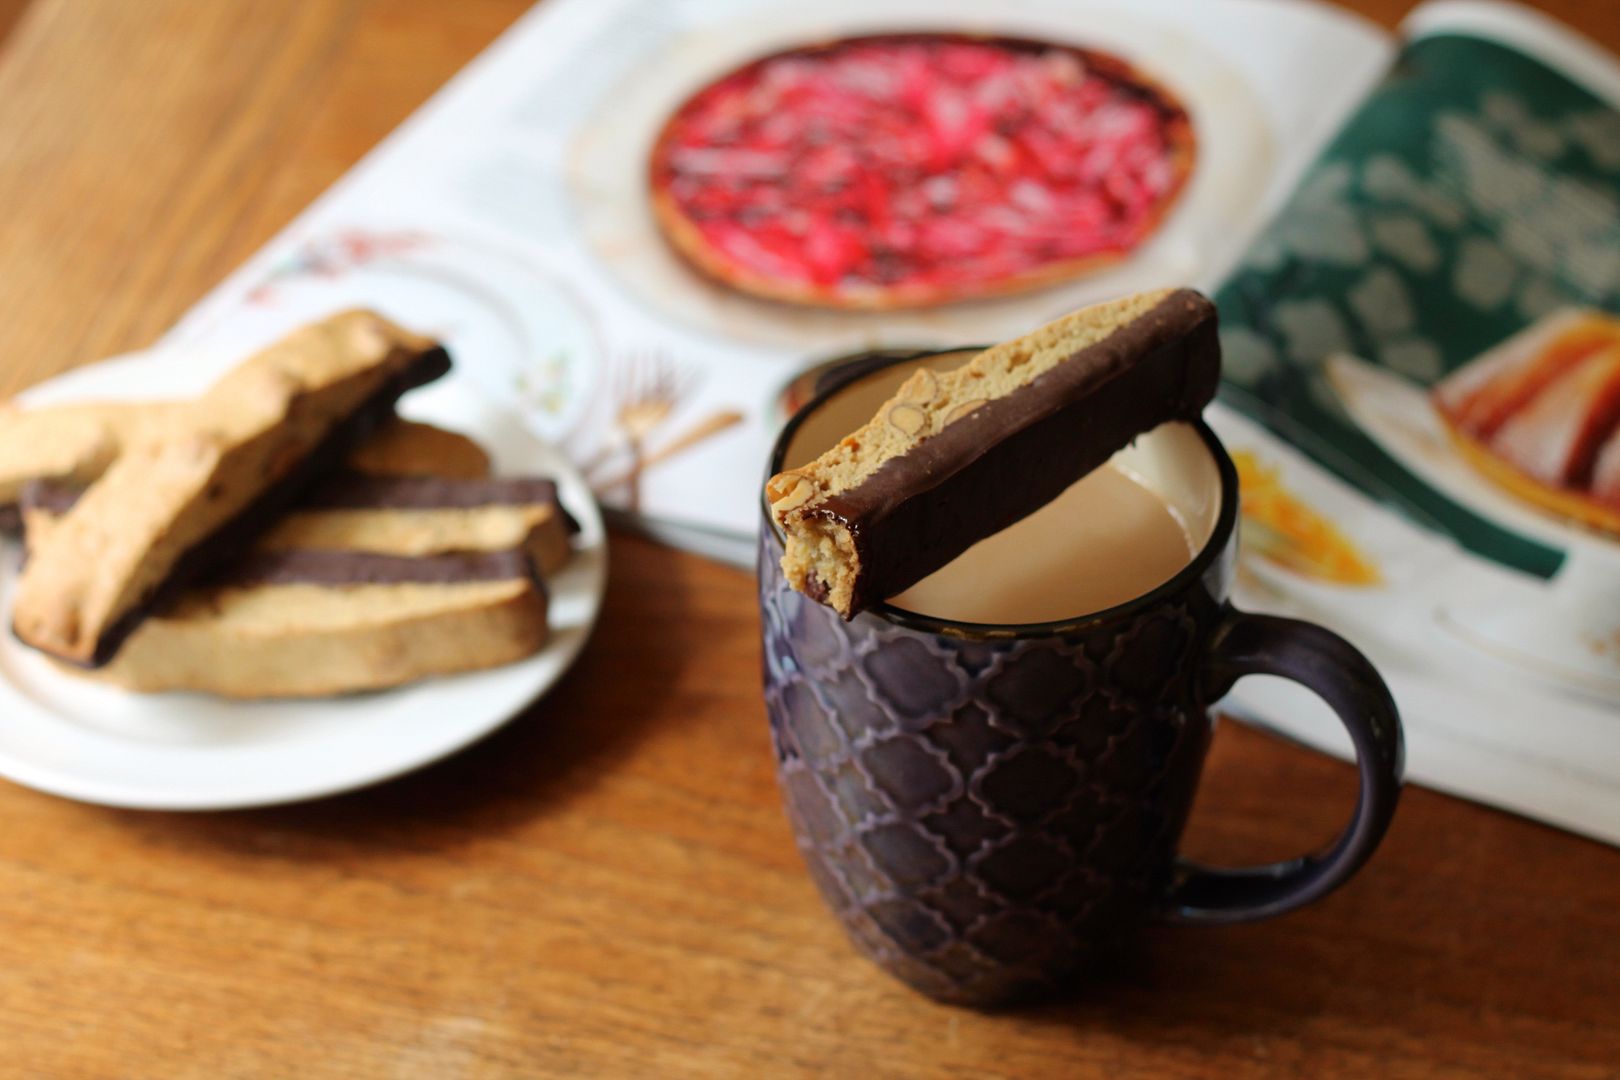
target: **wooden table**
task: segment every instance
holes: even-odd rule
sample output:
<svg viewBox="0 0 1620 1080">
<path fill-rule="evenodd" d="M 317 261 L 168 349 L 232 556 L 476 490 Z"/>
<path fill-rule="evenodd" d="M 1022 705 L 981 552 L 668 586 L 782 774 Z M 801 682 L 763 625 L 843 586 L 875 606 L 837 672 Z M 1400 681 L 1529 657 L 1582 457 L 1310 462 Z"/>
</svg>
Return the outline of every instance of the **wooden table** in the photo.
<svg viewBox="0 0 1620 1080">
<path fill-rule="evenodd" d="M 115 812 L 0 786 L 0 1074 L 31 1076 L 1206 1076 L 1620 1076 L 1620 852 L 1424 790 L 1410 790 L 1386 845 L 1356 882 L 1313 909 L 1262 926 L 1152 932 L 1136 969 L 1069 1002 L 989 1018 L 935 1005 L 894 984 L 852 953 L 803 872 L 777 801 L 760 698 L 753 589 L 749 575 L 620 536 L 602 625 L 578 668 L 544 704 L 483 745 L 413 777 L 352 796 L 282 810 L 200 815 Z M 34 0 L 0 60 L 0 396 L 72 365 L 148 343 L 519 14 L 523 0 Z M 1355 787 L 1348 767 L 1232 724 L 1218 737 L 1188 846 L 1208 859 L 1246 861 L 1293 854 L 1319 843 L 1343 821 Z M 1620 50 L 1611 0 L 1546 5 Z M 1406 0 L 1361 5 L 1392 24 Z"/>
</svg>

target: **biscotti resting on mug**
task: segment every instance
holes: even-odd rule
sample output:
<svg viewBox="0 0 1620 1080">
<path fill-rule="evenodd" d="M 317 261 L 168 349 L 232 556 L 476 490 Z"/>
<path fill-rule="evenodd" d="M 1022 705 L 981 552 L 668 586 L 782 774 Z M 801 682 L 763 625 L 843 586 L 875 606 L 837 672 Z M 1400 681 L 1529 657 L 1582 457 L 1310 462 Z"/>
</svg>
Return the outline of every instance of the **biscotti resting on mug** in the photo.
<svg viewBox="0 0 1620 1080">
<path fill-rule="evenodd" d="M 779 474 L 767 481 L 766 498 L 786 537 L 782 568 L 791 585 L 848 618 L 923 579 L 974 544 L 1037 510 L 1140 435 L 1164 422 L 1195 419 L 1216 393 L 1220 359 L 1215 308 L 1207 298 L 1190 289 L 1146 292 L 1082 309 L 1013 341 L 991 348 L 951 372 L 916 371 L 872 420 L 807 466 Z"/>
<path fill-rule="evenodd" d="M 16 588 L 13 628 L 23 642 L 62 661 L 89 667 L 105 664 L 153 607 L 245 545 L 312 482 L 390 416 L 400 394 L 448 372 L 449 359 L 442 347 L 371 312 L 351 311 L 302 328 L 232 370 L 186 410 L 181 421 L 128 444 L 52 533 L 50 544 L 35 544 Z"/>
</svg>

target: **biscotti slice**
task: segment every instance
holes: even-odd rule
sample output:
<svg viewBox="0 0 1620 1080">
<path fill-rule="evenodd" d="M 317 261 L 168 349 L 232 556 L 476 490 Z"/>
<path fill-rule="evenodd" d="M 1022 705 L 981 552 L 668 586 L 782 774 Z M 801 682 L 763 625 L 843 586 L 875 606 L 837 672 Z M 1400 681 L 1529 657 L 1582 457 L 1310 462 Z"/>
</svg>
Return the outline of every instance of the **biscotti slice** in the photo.
<svg viewBox="0 0 1620 1080">
<path fill-rule="evenodd" d="M 259 539 L 253 552 L 217 570 L 214 580 L 191 587 L 173 604 L 147 618 L 111 663 L 93 674 L 103 681 L 134 691 L 196 691 L 236 698 L 301 697 L 370 690 L 513 662 L 537 651 L 547 639 L 547 599 L 542 570 L 560 566 L 570 552 L 569 532 L 577 530 L 550 480 L 420 475 L 425 470 L 466 471 L 469 455 L 454 453 L 433 461 L 418 453 L 428 443 L 454 448 L 443 432 L 428 429 L 403 431 L 367 455 L 349 458 L 369 471 L 338 474 L 306 494 L 298 507 Z M 47 536 L 56 518 L 48 486 L 30 488 L 25 501 L 29 536 Z M 414 475 L 380 475 L 404 470 Z"/>
<path fill-rule="evenodd" d="M 481 479 L 490 476 L 492 462 L 487 452 L 474 440 L 464 435 L 428 424 L 393 417 L 351 451 L 345 466 L 351 471 L 379 476 L 420 476 L 459 480 Z"/>
<path fill-rule="evenodd" d="M 471 438 L 432 425 L 391 417 L 349 454 L 345 466 L 346 472 L 380 478 L 427 477 L 439 480 L 480 480 L 488 478 L 491 466 L 487 453 Z M 47 473 L 27 476 L 18 487 L 13 508 L 19 532 L 25 532 L 31 545 L 43 545 L 47 534 L 83 497 L 98 474 L 85 478 Z M 112 413 L 120 410 L 120 406 L 91 406 Z M 130 405 L 127 412 L 134 414 L 146 406 Z M 42 426 L 45 433 L 54 430 L 50 425 Z M 308 502 L 308 493 L 299 502 Z"/>
<path fill-rule="evenodd" d="M 0 404 L 0 534 L 18 531 L 21 517 L 17 504 L 23 488 L 32 482 L 45 481 L 84 488 L 100 477 L 128 444 L 141 437 L 177 426 L 192 403 L 181 401 L 154 402 L 104 402 L 27 408 Z M 359 446 L 350 455 L 349 467 L 366 472 L 472 478 L 489 474 L 489 457 L 474 441 L 455 433 L 395 417 Z"/>
<path fill-rule="evenodd" d="M 466 551 L 528 550 L 543 575 L 555 573 L 569 558 L 579 525 L 561 504 L 554 480 L 534 477 L 490 478 L 488 456 L 474 443 L 454 433 L 401 421 L 365 443 L 349 460 L 347 470 L 312 488 L 296 508 L 259 539 L 259 547 L 271 550 L 353 550 L 403 556 L 424 556 Z"/>
<path fill-rule="evenodd" d="M 316 478 L 387 418 L 401 393 L 445 374 L 450 362 L 442 347 L 371 312 L 350 311 L 298 330 L 227 374 L 188 410 L 183 424 L 133 441 L 51 533 L 49 543 L 34 545 L 17 587 L 12 623 L 20 640 L 63 661 L 91 667 L 106 663 L 155 604 L 244 546 Z"/>
<path fill-rule="evenodd" d="M 26 409 L 12 405 L 0 406 L 0 532 L 16 531 L 21 519 L 17 505 L 22 490 L 30 481 L 47 480 L 83 486 L 95 481 L 112 463 L 125 445 L 142 435 L 161 430 L 178 421 L 186 405 L 172 402 L 143 402 L 135 403 L 89 403 Z"/>
<path fill-rule="evenodd" d="M 0 534 L 21 531 L 21 492 L 31 484 L 47 483 L 60 491 L 81 492 L 104 473 L 123 449 L 139 435 L 162 431 L 180 422 L 189 402 L 127 402 L 56 406 L 26 410 L 10 406 L 0 407 Z M 394 417 L 350 453 L 348 467 L 360 472 L 397 475 L 431 475 L 465 480 L 489 475 L 489 456 L 476 442 L 460 434 Z"/>
<path fill-rule="evenodd" d="M 191 691 L 243 699 L 323 696 L 395 687 L 427 678 L 502 666 L 534 654 L 547 640 L 547 594 L 531 558 L 523 550 L 406 558 L 355 552 L 259 552 L 233 567 L 229 581 L 187 591 L 174 606 L 146 620 L 109 664 L 87 674 L 102 682 L 139 692 Z"/>
<path fill-rule="evenodd" d="M 376 477 L 350 473 L 323 486 L 319 496 L 300 503 L 255 541 L 253 552 L 350 551 L 409 558 L 478 551 L 526 550 L 543 576 L 553 574 L 568 561 L 578 525 L 560 504 L 554 481 L 536 478 L 454 480 L 425 477 Z M 30 544 L 46 544 L 77 498 L 74 489 L 37 481 L 24 491 L 22 507 Z"/>
<path fill-rule="evenodd" d="M 1139 435 L 1166 421 L 1195 419 L 1213 396 L 1220 376 L 1215 307 L 1204 297 L 1189 289 L 1144 293 L 1082 309 L 1015 340 L 990 348 L 956 370 L 915 372 L 872 420 L 809 465 L 770 478 L 765 495 L 786 539 L 782 567 L 791 586 L 834 608 L 846 619 L 914 584 L 981 540 L 1039 509 Z"/>
<path fill-rule="evenodd" d="M 578 525 L 560 503 L 555 482 L 542 477 L 489 478 L 487 455 L 465 436 L 424 425 L 396 420 L 349 458 L 349 469 L 311 488 L 291 510 L 255 540 L 255 550 L 334 550 L 414 557 L 469 551 L 528 550 L 543 574 L 552 574 L 567 561 Z M 23 491 L 22 506 L 30 545 L 49 545 L 51 533 L 83 495 L 83 489 L 53 481 L 34 481 Z"/>
<path fill-rule="evenodd" d="M 561 506 L 554 481 L 540 478 L 447 479 L 427 476 L 384 477 L 347 474 L 318 487 L 303 503 L 262 537 L 259 546 L 269 550 L 360 550 L 399 556 L 423 556 L 462 551 L 528 550 L 544 575 L 552 574 L 567 561 L 578 525 Z"/>
</svg>

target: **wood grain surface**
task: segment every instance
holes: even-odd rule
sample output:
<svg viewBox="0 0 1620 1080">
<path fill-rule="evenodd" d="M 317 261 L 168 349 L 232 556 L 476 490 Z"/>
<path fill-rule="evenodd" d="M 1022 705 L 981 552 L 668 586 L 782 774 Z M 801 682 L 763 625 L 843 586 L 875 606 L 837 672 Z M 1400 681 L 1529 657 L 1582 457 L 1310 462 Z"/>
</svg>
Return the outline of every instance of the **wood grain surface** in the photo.
<svg viewBox="0 0 1620 1080">
<path fill-rule="evenodd" d="M 1410 790 L 1386 844 L 1359 879 L 1313 909 L 1259 926 L 1150 932 L 1134 965 L 1063 1003 L 987 1017 L 931 1004 L 893 983 L 852 953 L 804 874 L 777 801 L 760 696 L 753 587 L 749 575 L 619 536 L 604 619 L 581 663 L 546 702 L 496 737 L 444 764 L 369 792 L 288 809 L 188 816 L 99 810 L 0 783 L 0 1075 L 57 1077 L 394 1076 L 881 1077 L 1620 1076 L 1620 851 L 1423 790 Z M 521 13 L 519 0 L 34 0 L 0 54 L 0 396 L 67 367 L 148 343 Z M 1201 857 L 1239 862 L 1288 855 L 1318 845 L 1346 819 L 1355 787 L 1348 767 L 1229 723 L 1219 731 L 1188 847 Z M 1611 0 L 1545 5 L 1620 50 L 1620 23 Z M 1366 0 L 1364 10 L 1391 24 L 1408 4 Z"/>
</svg>

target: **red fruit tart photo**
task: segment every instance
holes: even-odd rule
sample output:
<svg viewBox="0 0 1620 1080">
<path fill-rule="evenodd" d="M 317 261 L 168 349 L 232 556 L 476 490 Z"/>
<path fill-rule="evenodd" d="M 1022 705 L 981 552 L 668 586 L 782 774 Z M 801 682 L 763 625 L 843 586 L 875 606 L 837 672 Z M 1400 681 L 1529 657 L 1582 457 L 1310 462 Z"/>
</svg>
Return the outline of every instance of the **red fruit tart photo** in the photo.
<svg viewBox="0 0 1620 1080">
<path fill-rule="evenodd" d="M 708 276 L 752 296 L 791 303 L 851 309 L 899 309 L 1005 294 L 1073 278 L 1126 257 L 1152 234 L 1187 183 L 1197 152 L 1188 113 L 1168 91 L 1119 58 L 1067 45 L 1031 40 L 938 33 L 907 33 L 844 39 L 775 53 L 723 76 L 687 99 L 667 121 L 651 152 L 651 203 L 662 233 L 685 261 Z"/>
<path fill-rule="evenodd" d="M 1556 514 L 1620 536 L 1620 318 L 1597 311 L 1572 310 L 1553 314 L 1454 372 L 1431 390 L 1432 400 L 1465 459 L 1490 480 L 1518 496 Z"/>
</svg>

